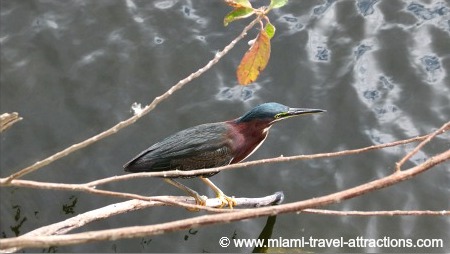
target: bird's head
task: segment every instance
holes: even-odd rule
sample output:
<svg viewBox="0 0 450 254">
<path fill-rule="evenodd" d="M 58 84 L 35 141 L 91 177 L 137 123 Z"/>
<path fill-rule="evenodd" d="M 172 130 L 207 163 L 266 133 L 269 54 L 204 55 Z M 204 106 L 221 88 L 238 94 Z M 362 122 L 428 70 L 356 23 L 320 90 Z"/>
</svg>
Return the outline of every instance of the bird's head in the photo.
<svg viewBox="0 0 450 254">
<path fill-rule="evenodd" d="M 257 106 L 252 109 L 241 117 L 236 120 L 237 123 L 241 123 L 250 122 L 256 120 L 258 120 L 266 122 L 270 125 L 275 122 L 291 117 L 309 114 L 325 112 L 325 110 L 320 109 L 298 108 L 291 108 L 287 106 L 273 102 L 265 103 Z"/>
</svg>

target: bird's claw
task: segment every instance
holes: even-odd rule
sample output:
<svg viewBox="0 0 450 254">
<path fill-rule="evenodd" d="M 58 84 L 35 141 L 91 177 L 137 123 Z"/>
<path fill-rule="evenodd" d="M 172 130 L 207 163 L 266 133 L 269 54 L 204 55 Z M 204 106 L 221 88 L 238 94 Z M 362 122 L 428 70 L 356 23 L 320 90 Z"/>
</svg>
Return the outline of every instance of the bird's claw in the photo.
<svg viewBox="0 0 450 254">
<path fill-rule="evenodd" d="M 237 205 L 237 201 L 234 198 L 227 196 L 223 193 L 219 193 L 218 195 L 217 193 L 217 197 L 221 202 L 221 206 L 220 204 L 219 208 L 222 208 L 227 205 L 230 209 L 234 209 L 232 208 Z"/>
<path fill-rule="evenodd" d="M 206 206 L 206 200 L 209 199 L 205 196 L 198 196 L 200 197 L 196 198 L 196 205 Z"/>
<path fill-rule="evenodd" d="M 197 196 L 193 196 L 195 200 L 196 204 L 196 205 L 205 206 L 206 206 L 206 202 L 207 198 L 206 196 L 195 195 Z M 193 212 L 197 212 L 201 210 L 197 208 L 185 208 L 188 210 Z"/>
<path fill-rule="evenodd" d="M 218 193 L 216 197 L 221 201 L 221 203 L 218 208 L 222 208 L 226 206 L 227 206 L 231 209 L 233 209 L 233 207 L 237 205 L 237 203 L 235 199 L 226 195 L 222 193 Z M 205 196 L 202 196 L 198 195 L 199 196 L 194 196 L 196 203 L 196 205 L 205 206 L 206 206 L 206 200 L 209 199 Z M 187 210 L 192 211 L 198 211 L 201 209 L 193 208 L 187 208 Z"/>
</svg>

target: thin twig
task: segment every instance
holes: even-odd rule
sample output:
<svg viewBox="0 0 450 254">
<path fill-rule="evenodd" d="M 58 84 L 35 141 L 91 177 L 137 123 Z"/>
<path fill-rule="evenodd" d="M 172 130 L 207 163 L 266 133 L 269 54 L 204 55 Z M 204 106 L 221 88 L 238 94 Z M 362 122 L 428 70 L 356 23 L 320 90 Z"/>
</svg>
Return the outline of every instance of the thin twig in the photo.
<svg viewBox="0 0 450 254">
<path fill-rule="evenodd" d="M 226 209 L 221 209 L 213 208 L 221 206 L 220 200 L 215 198 L 209 198 L 206 200 L 207 204 L 206 206 L 196 205 L 194 198 L 188 198 L 176 199 L 166 196 L 144 196 L 136 194 L 104 190 L 98 189 L 81 184 L 74 184 L 54 183 L 25 180 L 17 179 L 10 182 L 10 186 L 38 189 L 45 189 L 69 191 L 75 191 L 88 193 L 125 199 L 133 199 L 151 202 L 161 203 L 161 205 L 173 205 L 182 207 L 193 210 L 204 210 L 212 212 L 229 212 L 234 210 Z M 261 198 L 245 198 L 239 197 L 234 199 L 240 200 L 239 201 L 236 208 L 240 207 L 243 208 L 252 206 L 261 206 L 273 204 L 274 203 L 267 203 L 268 197 L 272 197 L 274 195 Z M 277 192 L 279 202 L 283 201 L 283 195 Z"/>
<path fill-rule="evenodd" d="M 339 211 L 335 210 L 313 209 L 305 209 L 301 211 L 301 213 L 316 214 L 322 215 L 345 216 L 446 216 L 450 215 L 450 211 L 448 210 L 437 211 L 423 210 L 403 210 L 381 211 Z"/>
<path fill-rule="evenodd" d="M 6 178 L 0 178 L 0 186 L 12 186 L 45 189 L 73 190 L 82 191 L 96 190 L 95 187 L 108 183 L 127 180 L 136 178 L 149 177 L 185 176 L 189 176 L 199 174 L 217 173 L 222 171 L 270 163 L 286 162 L 296 160 L 303 160 L 334 157 L 348 155 L 356 154 L 373 150 L 406 144 L 423 140 L 427 138 L 430 134 L 428 134 L 423 136 L 382 144 L 356 149 L 337 152 L 313 154 L 314 155 L 301 155 L 271 158 L 239 163 L 220 167 L 187 171 L 179 171 L 179 170 L 160 172 L 147 172 L 130 174 L 119 176 L 115 176 L 101 179 L 82 184 L 67 184 L 61 183 L 41 182 L 25 180 L 15 180 L 8 182 Z"/>
<path fill-rule="evenodd" d="M 406 144 L 423 140 L 427 138 L 429 134 L 423 136 L 382 144 L 357 149 L 326 153 L 321 153 L 310 155 L 283 156 L 272 158 L 238 163 L 220 167 L 187 171 L 179 171 L 179 170 L 160 172 L 149 172 L 129 174 L 120 176 L 115 176 L 89 182 L 86 185 L 93 187 L 108 183 L 144 177 L 157 177 L 180 176 L 188 176 L 212 173 L 217 173 L 222 171 L 265 164 L 272 163 L 287 162 L 297 160 L 306 160 L 322 158 L 327 158 L 352 155 L 369 151 Z M 0 180 L 0 186 L 1 184 L 1 178 Z"/>
<path fill-rule="evenodd" d="M 142 111 L 126 120 L 120 122 L 109 129 L 83 141 L 73 145 L 47 158 L 37 162 L 7 177 L 6 182 L 8 182 L 21 177 L 66 156 L 75 151 L 85 147 L 113 134 L 126 127 L 132 124 L 155 108 L 160 103 L 166 99 L 175 92 L 194 79 L 198 77 L 208 70 L 213 66 L 236 45 L 236 43 L 246 36 L 247 32 L 261 19 L 258 17 L 244 28 L 242 32 L 221 51 L 215 54 L 214 58 L 207 63 L 204 67 L 199 69 L 184 79 L 181 80 L 162 95 L 157 97 L 148 105 L 144 107 Z"/>
<path fill-rule="evenodd" d="M 423 140 L 427 138 L 429 134 L 424 136 L 383 144 L 357 149 L 331 153 L 325 153 L 310 155 L 303 155 L 287 157 L 282 157 L 252 161 L 244 163 L 240 163 L 227 166 L 210 169 L 195 170 L 190 172 L 170 171 L 159 173 L 139 173 L 122 176 L 111 177 L 94 181 L 84 184 L 69 184 L 31 181 L 27 180 L 13 180 L 7 183 L 6 179 L 0 179 L 0 186 L 11 186 L 32 188 L 60 190 L 79 191 L 93 194 L 111 196 L 120 198 L 135 199 L 146 201 L 160 202 L 173 205 L 177 205 L 189 209 L 206 210 L 212 212 L 218 212 L 223 209 L 217 209 L 174 201 L 174 200 L 143 196 L 135 194 L 117 192 L 102 190 L 95 188 L 99 185 L 121 180 L 124 180 L 138 177 L 161 176 L 180 174 L 182 175 L 200 173 L 219 172 L 219 171 L 268 163 L 282 162 L 286 161 L 330 157 L 340 156 L 354 154 L 408 143 Z"/>
<path fill-rule="evenodd" d="M 409 179 L 429 169 L 438 164 L 450 159 L 450 150 L 432 157 L 423 163 L 407 170 L 398 172 L 382 178 L 348 189 L 328 195 L 316 198 L 275 206 L 251 209 L 239 210 L 229 213 L 223 213 L 206 215 L 153 225 L 126 227 L 115 229 L 103 230 L 72 234 L 53 236 L 40 236 L 0 239 L 0 245 L 5 249 L 15 247 L 19 247 L 23 248 L 30 247 L 41 248 L 55 246 L 71 245 L 98 241 L 124 239 L 129 238 L 144 237 L 182 230 L 194 227 L 199 227 L 214 224 L 228 223 L 234 221 L 272 215 L 296 212 L 309 208 L 322 206 L 340 202 L 344 200 L 363 195 L 369 192 L 384 188 Z"/>
<path fill-rule="evenodd" d="M 406 144 L 419 141 L 425 140 L 432 134 L 441 134 L 445 131 L 436 132 L 422 136 L 408 139 L 356 149 L 337 152 L 313 154 L 314 155 L 301 155 L 285 157 L 281 157 L 258 160 L 234 164 L 215 168 L 186 171 L 172 171 L 144 173 L 137 173 L 120 176 L 115 176 L 101 179 L 82 184 L 67 184 L 43 182 L 39 182 L 23 180 L 15 180 L 12 182 L 7 182 L 7 178 L 0 178 L 0 186 L 18 186 L 34 188 L 49 189 L 80 190 L 80 191 L 95 190 L 95 187 L 108 183 L 132 179 L 136 178 L 149 177 L 183 176 L 187 176 L 199 174 L 216 173 L 222 171 L 270 163 L 286 162 L 294 160 L 302 160 L 322 158 L 327 158 L 348 155 L 356 154 L 373 150 Z M 448 125 L 450 122 L 444 125 L 439 130 Z"/>
<path fill-rule="evenodd" d="M 414 155 L 424 146 L 436 136 L 443 133 L 448 130 L 450 129 L 450 122 L 448 122 L 434 132 L 428 135 L 427 138 L 420 143 L 409 153 L 405 156 L 398 162 L 396 164 L 396 169 L 395 167 L 396 172 L 399 172 L 401 170 L 401 166 Z"/>
<path fill-rule="evenodd" d="M 22 180 L 18 179 L 16 180 L 12 180 L 9 184 L 10 186 L 31 188 L 38 189 L 46 189 L 57 190 L 74 191 L 83 192 L 93 194 L 113 197 L 125 199 L 135 199 L 145 201 L 159 202 L 168 205 L 173 205 L 183 207 L 187 209 L 194 210 L 204 210 L 213 212 L 228 211 L 223 209 L 216 209 L 205 206 L 197 205 L 190 202 L 179 202 L 176 200 L 168 198 L 165 198 L 161 196 L 157 197 L 148 196 L 144 196 L 136 194 L 104 190 L 98 189 L 84 185 L 80 184 L 73 184 L 55 183 L 41 182 L 26 180 Z"/>
<path fill-rule="evenodd" d="M 191 172 L 169 171 L 168 172 L 156 173 L 140 173 L 121 176 L 116 176 L 98 180 L 83 184 L 69 184 L 61 183 L 41 182 L 26 180 L 22 180 L 18 179 L 7 182 L 3 179 L 0 179 L 0 185 L 7 186 L 23 187 L 41 189 L 77 191 L 100 195 L 110 196 L 119 198 L 134 199 L 145 201 L 149 201 L 158 202 L 170 205 L 175 205 L 187 208 L 187 209 L 206 210 L 212 212 L 223 212 L 224 209 L 219 209 L 191 204 L 184 202 L 178 202 L 172 199 L 166 199 L 159 197 L 153 197 L 143 196 L 135 194 L 118 192 L 102 190 L 95 188 L 99 185 L 126 179 L 134 178 L 137 176 L 142 177 L 171 175 L 171 173 L 182 174 L 190 173 Z M 272 163 L 296 160 L 300 160 L 348 155 L 384 148 L 405 144 L 426 139 L 430 134 L 424 136 L 383 144 L 357 149 L 331 153 L 325 153 L 310 155 L 303 155 L 287 157 L 281 157 L 247 162 L 211 169 L 196 170 L 192 173 L 207 173 L 211 171 L 215 172 L 219 171 L 268 163 Z"/>
<path fill-rule="evenodd" d="M 10 127 L 17 122 L 23 119 L 21 118 L 23 117 L 19 117 L 19 114 L 16 112 L 12 112 L 14 113 L 5 113 L 1 115 L 0 116 L 0 132 L 2 132 Z"/>
</svg>

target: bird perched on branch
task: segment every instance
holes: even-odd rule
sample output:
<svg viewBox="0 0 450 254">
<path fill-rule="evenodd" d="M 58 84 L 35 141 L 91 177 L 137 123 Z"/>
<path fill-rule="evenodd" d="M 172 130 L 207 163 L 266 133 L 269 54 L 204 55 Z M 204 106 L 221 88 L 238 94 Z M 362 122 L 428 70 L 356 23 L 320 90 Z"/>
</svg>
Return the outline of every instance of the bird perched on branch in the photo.
<svg viewBox="0 0 450 254">
<path fill-rule="evenodd" d="M 187 171 L 199 169 L 217 167 L 240 162 L 252 154 L 265 140 L 272 125 L 281 120 L 296 116 L 323 112 L 326 110 L 302 108 L 290 108 L 281 104 L 272 102 L 262 104 L 253 108 L 242 116 L 236 119 L 223 122 L 203 124 L 186 129 L 172 135 L 146 149 L 124 165 L 124 170 L 128 172 L 158 172 L 172 170 L 178 170 Z M 204 182 L 215 192 L 217 197 L 222 201 L 222 207 L 226 205 L 231 208 L 236 204 L 233 198 L 226 195 L 207 178 L 217 173 L 212 173 L 185 177 L 182 178 L 198 177 Z M 197 204 L 204 205 L 207 197 L 200 196 L 197 192 L 174 180 L 178 176 L 171 176 L 163 179 L 167 182 L 183 190 L 195 198 Z"/>
</svg>

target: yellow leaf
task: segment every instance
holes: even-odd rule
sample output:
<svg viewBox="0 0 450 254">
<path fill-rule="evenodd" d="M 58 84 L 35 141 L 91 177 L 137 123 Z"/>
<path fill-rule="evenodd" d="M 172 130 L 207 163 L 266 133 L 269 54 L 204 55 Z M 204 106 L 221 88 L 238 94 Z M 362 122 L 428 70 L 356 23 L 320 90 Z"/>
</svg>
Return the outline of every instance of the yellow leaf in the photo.
<svg viewBox="0 0 450 254">
<path fill-rule="evenodd" d="M 237 76 L 238 82 L 242 85 L 247 85 L 255 81 L 261 72 L 266 66 L 270 57 L 270 41 L 269 37 L 265 31 L 261 29 L 261 31 L 253 44 L 250 48 L 245 54 L 240 63 L 237 70 Z"/>
<path fill-rule="evenodd" d="M 226 27 L 229 23 L 238 19 L 241 19 L 246 18 L 254 14 L 255 10 L 251 8 L 239 7 L 228 13 L 224 19 L 224 24 Z"/>
<path fill-rule="evenodd" d="M 271 0 L 270 5 L 271 8 L 279 8 L 287 4 L 288 0 Z"/>
<path fill-rule="evenodd" d="M 269 38 L 269 40 L 270 38 L 271 40 L 274 35 L 276 30 L 275 26 L 274 26 L 268 21 L 265 27 L 264 26 L 264 30 L 267 34 Z"/>
</svg>

